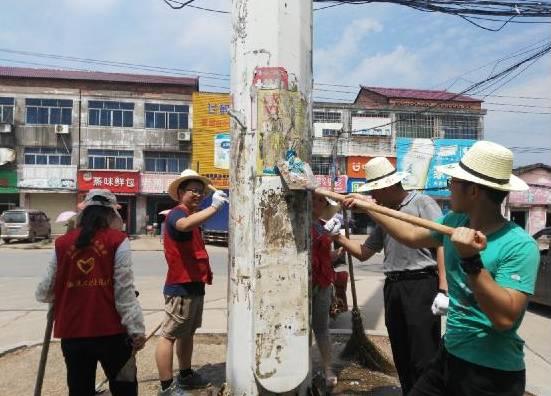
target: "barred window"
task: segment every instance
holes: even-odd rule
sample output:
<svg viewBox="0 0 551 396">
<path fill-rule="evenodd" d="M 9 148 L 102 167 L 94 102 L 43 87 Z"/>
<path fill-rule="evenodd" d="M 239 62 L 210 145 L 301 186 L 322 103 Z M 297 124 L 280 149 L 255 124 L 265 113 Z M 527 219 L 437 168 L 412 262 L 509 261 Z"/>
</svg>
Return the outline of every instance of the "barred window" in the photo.
<svg viewBox="0 0 551 396">
<path fill-rule="evenodd" d="M 177 152 L 144 152 L 145 170 L 149 172 L 172 173 L 179 173 L 188 167 L 189 157 L 183 153 Z"/>
<path fill-rule="evenodd" d="M 133 151 L 127 150 L 112 150 L 92 149 L 88 149 L 89 169 L 126 169 L 130 170 L 133 169 Z"/>
<path fill-rule="evenodd" d="M 0 122 L 9 123 L 13 123 L 13 118 L 15 101 L 14 98 L 8 97 L 0 97 Z"/>
<path fill-rule="evenodd" d="M 105 101 L 91 101 L 88 102 L 88 123 L 90 126 L 123 127 L 133 127 L 133 117 L 134 103 L 127 102 Z"/>
<path fill-rule="evenodd" d="M 188 129 L 189 105 L 184 105 L 160 104 L 151 103 L 145 103 L 145 124 L 146 128 L 169 129 Z"/>
<path fill-rule="evenodd" d="M 438 132 L 435 127 L 436 121 L 436 115 L 426 115 L 410 113 L 398 113 L 396 116 L 396 137 L 419 138 L 434 138 L 439 137 Z"/>
<path fill-rule="evenodd" d="M 42 125 L 55 124 L 72 125 L 72 111 L 73 101 L 64 99 L 49 99 L 27 98 L 26 101 L 26 124 Z"/>
<path fill-rule="evenodd" d="M 328 111 L 316 110 L 314 111 L 313 112 L 313 122 L 316 123 L 316 122 L 321 123 L 341 123 L 342 117 L 341 112 L 337 111 Z"/>
<path fill-rule="evenodd" d="M 61 149 L 53 147 L 26 147 L 24 150 L 24 163 L 28 165 L 71 165 L 71 151 L 66 149 Z"/>
<path fill-rule="evenodd" d="M 442 124 L 441 128 L 444 134 L 443 138 L 452 139 L 477 139 L 481 132 L 481 129 L 479 121 L 479 117 L 452 115 L 447 115 L 442 117 L 441 124 Z"/>
</svg>

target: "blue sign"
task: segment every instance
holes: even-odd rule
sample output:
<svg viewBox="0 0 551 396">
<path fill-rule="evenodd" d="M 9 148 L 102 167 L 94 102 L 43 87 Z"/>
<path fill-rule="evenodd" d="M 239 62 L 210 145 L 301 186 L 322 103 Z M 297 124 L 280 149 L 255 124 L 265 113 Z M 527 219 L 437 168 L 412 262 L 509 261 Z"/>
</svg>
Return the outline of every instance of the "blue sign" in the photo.
<svg viewBox="0 0 551 396">
<path fill-rule="evenodd" d="M 426 194 L 438 197 L 449 197 L 450 193 L 447 187 L 447 176 L 437 172 L 436 167 L 459 162 L 464 154 L 476 141 L 471 139 L 426 139 L 396 138 L 397 166 L 397 170 L 407 172 L 411 175 L 402 182 L 406 189 L 426 190 Z"/>
<path fill-rule="evenodd" d="M 365 179 L 361 178 L 348 178 L 347 185 L 347 192 L 349 193 L 353 193 L 357 192 L 358 188 L 365 183 Z"/>
</svg>

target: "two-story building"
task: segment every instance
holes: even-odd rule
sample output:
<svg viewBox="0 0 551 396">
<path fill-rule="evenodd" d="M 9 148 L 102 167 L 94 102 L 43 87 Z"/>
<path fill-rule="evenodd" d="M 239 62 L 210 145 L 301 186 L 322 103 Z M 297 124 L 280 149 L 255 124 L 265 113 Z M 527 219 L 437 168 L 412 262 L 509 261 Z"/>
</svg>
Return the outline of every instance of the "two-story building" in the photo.
<svg viewBox="0 0 551 396">
<path fill-rule="evenodd" d="M 198 89 L 199 79 L 177 77 L 115 73 L 0 67 L 0 154 L 0 191 L 0 209 L 17 206 L 43 209 L 52 220 L 62 211 L 73 210 L 80 199 L 90 188 L 109 188 L 116 194 L 122 206 L 121 214 L 130 233 L 142 232 L 150 215 L 169 201 L 164 191 L 169 180 L 188 166 L 191 156 L 191 97 Z M 62 225 L 52 225 L 54 234 L 64 231 Z"/>
</svg>

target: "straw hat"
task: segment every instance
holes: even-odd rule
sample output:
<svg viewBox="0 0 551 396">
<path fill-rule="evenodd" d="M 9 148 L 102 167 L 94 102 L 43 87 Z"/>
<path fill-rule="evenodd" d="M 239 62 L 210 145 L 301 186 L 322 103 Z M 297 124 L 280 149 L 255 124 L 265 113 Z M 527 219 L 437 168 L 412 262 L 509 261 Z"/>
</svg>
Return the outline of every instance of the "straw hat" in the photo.
<svg viewBox="0 0 551 396">
<path fill-rule="evenodd" d="M 358 188 L 358 192 L 363 192 L 386 188 L 404 180 L 409 174 L 405 172 L 397 172 L 395 168 L 387 158 L 383 157 L 375 157 L 365 164 L 364 168 L 366 175 L 366 183 L 362 185 Z"/>
<path fill-rule="evenodd" d="M 508 149 L 498 144 L 488 141 L 478 141 L 465 153 L 459 163 L 439 166 L 436 170 L 454 178 L 468 181 L 502 191 L 523 191 L 529 188 L 523 180 L 512 174 L 513 158 L 513 153 Z"/>
<path fill-rule="evenodd" d="M 319 217 L 322 220 L 328 221 L 330 219 L 341 210 L 340 204 L 339 204 L 335 201 L 326 197 L 325 198 L 327 204 L 323 209 Z"/>
<path fill-rule="evenodd" d="M 185 169 L 180 176 L 171 182 L 168 187 L 168 193 L 171 198 L 176 201 L 179 201 L 178 192 L 178 188 L 182 182 L 189 180 L 196 180 L 203 183 L 205 190 L 211 182 L 208 178 L 200 175 L 192 169 Z"/>
</svg>

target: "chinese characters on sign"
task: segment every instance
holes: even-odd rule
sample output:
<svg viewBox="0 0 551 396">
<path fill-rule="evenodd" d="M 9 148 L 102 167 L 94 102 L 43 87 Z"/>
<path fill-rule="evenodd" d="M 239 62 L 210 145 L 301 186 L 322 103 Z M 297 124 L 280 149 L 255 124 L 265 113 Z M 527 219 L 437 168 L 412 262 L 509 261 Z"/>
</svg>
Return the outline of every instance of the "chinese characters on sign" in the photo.
<svg viewBox="0 0 551 396">
<path fill-rule="evenodd" d="M 342 175 L 335 178 L 334 187 L 335 192 L 343 193 L 347 192 L 347 182 L 348 178 L 346 175 Z M 327 175 L 315 175 L 315 178 L 320 187 L 331 191 L 331 177 Z"/>
<path fill-rule="evenodd" d="M 138 172 L 120 171 L 87 170 L 86 170 L 84 171 L 79 171 L 78 178 L 78 189 L 81 191 L 86 191 L 92 189 L 108 189 L 115 193 L 137 193 L 139 190 L 139 182 L 140 176 Z"/>
</svg>

